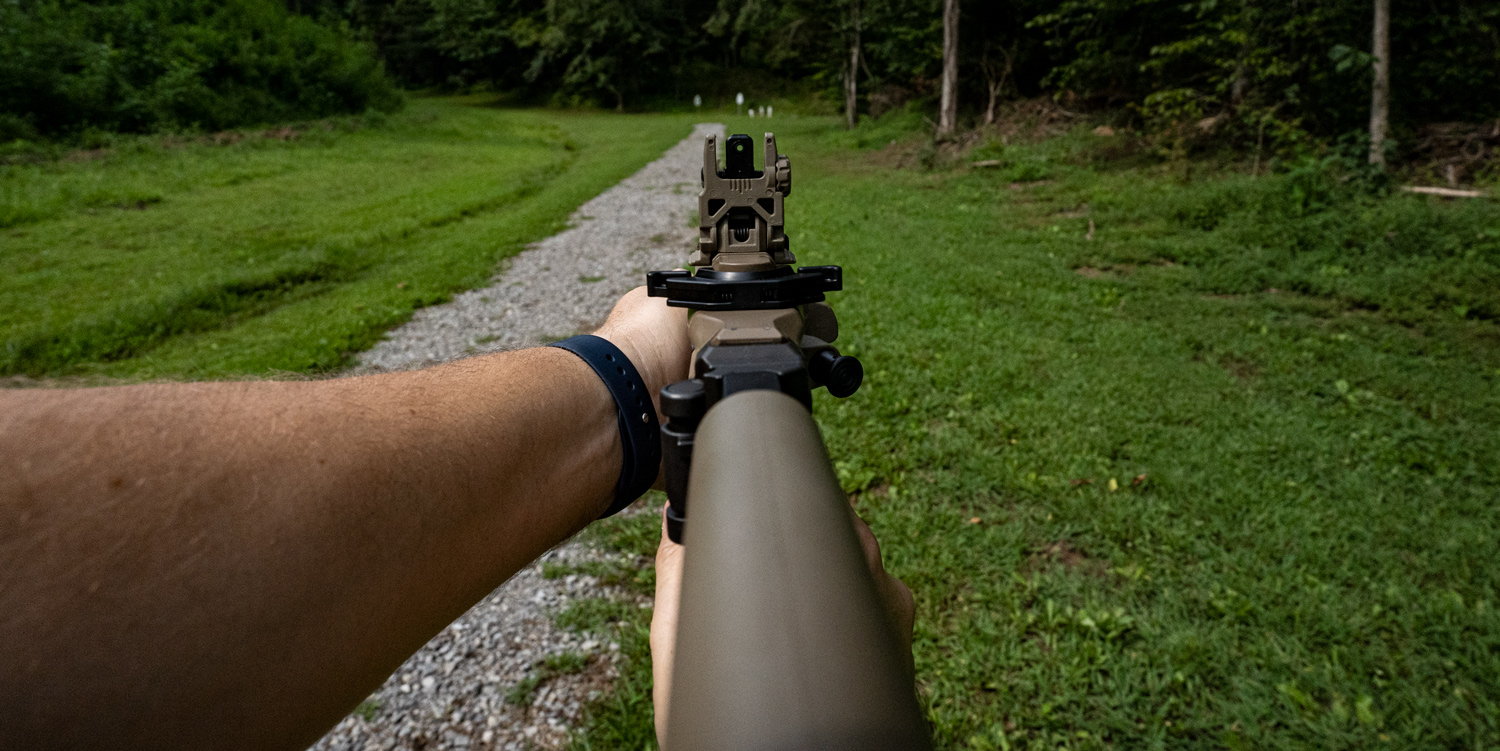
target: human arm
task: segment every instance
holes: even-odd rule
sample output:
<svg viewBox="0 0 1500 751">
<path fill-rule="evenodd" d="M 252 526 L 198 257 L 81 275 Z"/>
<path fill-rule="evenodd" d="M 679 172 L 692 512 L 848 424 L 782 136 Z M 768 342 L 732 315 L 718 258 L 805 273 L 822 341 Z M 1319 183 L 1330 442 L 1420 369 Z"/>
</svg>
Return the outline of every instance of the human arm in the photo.
<svg viewBox="0 0 1500 751">
<path fill-rule="evenodd" d="M 587 364 L 560 348 L 541 348 L 472 359 L 421 371 L 322 381 L 168 384 L 93 389 L 0 391 L 0 645 L 0 745 L 31 748 L 74 746 L 302 748 L 316 739 L 434 634 L 528 562 L 595 519 L 610 503 L 622 456 L 613 399 Z M 685 313 L 635 291 L 625 297 L 599 334 L 618 345 L 642 372 L 650 393 L 686 375 Z"/>
</svg>

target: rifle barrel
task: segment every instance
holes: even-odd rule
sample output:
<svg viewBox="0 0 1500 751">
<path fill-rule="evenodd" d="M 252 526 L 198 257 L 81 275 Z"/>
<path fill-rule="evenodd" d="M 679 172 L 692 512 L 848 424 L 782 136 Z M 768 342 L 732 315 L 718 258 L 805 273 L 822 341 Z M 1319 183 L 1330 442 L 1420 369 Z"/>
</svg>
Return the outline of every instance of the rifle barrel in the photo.
<svg viewBox="0 0 1500 751">
<path fill-rule="evenodd" d="M 752 390 L 728 396 L 709 410 L 697 431 L 687 496 L 691 507 L 666 742 L 666 751 L 759 751 L 931 749 L 930 738 L 886 612 L 881 605 L 852 523 L 852 512 L 834 474 L 819 432 L 806 407 L 780 391 Z"/>
</svg>

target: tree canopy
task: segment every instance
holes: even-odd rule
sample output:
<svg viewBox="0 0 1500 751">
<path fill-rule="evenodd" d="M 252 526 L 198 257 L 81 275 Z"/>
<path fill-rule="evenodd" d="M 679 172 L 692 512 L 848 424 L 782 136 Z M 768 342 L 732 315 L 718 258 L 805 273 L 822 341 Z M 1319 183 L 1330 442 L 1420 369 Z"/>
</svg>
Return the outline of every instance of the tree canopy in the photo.
<svg viewBox="0 0 1500 751">
<path fill-rule="evenodd" d="M 941 66 L 941 0 L 719 0 L 714 4 L 675 0 L 352 0 L 348 16 L 379 46 L 393 73 L 409 86 L 465 86 L 482 83 L 564 99 L 593 99 L 604 105 L 639 103 L 711 90 L 716 79 L 752 73 L 837 89 L 856 18 L 862 35 L 861 106 L 877 113 L 907 100 L 933 96 Z M 1132 108 L 1146 124 L 1228 117 L 1326 137 L 1359 129 L 1369 114 L 1371 6 L 1367 0 L 1273 3 L 1255 0 L 961 0 L 960 96 L 970 117 L 979 117 L 993 88 L 999 97 L 1058 95 L 1069 101 Z M 1452 0 L 1437 7 L 1397 1 L 1393 11 L 1393 120 L 1408 129 L 1430 122 L 1482 120 L 1500 116 L 1500 5 L 1479 0 Z"/>
<path fill-rule="evenodd" d="M 205 127 L 389 105 L 395 95 L 384 72 L 406 88 L 450 90 L 480 86 L 522 93 L 538 101 L 626 108 L 685 102 L 698 93 L 723 103 L 733 92 L 824 91 L 837 103 L 857 32 L 859 108 L 870 115 L 934 97 L 942 66 L 942 0 L 285 0 L 100 0 L 0 0 L 0 138 L 89 127 L 130 130 Z M 1327 138 L 1361 130 L 1368 117 L 1371 80 L 1371 6 L 1369 0 L 1275 3 L 1262 0 L 960 0 L 959 91 L 960 119 L 981 120 L 992 100 L 1051 95 L 1067 106 L 1120 108 L 1141 127 L 1159 129 L 1191 123 L 1278 139 Z M 1500 4 L 1479 0 L 1450 0 L 1437 6 L 1394 0 L 1391 30 L 1392 121 L 1398 140 L 1426 124 L 1500 118 Z"/>
<path fill-rule="evenodd" d="M 89 129 L 135 132 L 189 129 L 209 129 L 399 106 L 400 98 L 369 45 L 358 43 L 338 24 L 324 24 L 291 12 L 276 0 L 0 0 L 0 141 L 74 134 Z"/>
</svg>

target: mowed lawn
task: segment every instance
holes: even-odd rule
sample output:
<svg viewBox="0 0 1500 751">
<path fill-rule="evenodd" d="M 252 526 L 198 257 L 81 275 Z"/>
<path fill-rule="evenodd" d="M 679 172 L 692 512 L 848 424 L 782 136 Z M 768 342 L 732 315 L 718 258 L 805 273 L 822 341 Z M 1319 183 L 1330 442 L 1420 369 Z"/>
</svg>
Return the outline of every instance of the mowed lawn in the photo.
<svg viewBox="0 0 1500 751">
<path fill-rule="evenodd" d="M 1175 184 L 1164 167 L 1097 170 L 1054 159 L 1045 181 L 1020 182 L 996 171 L 891 171 L 888 157 L 865 157 L 790 136 L 784 142 L 801 168 L 787 223 L 803 261 L 844 265 L 847 291 L 834 296 L 844 346 L 867 364 L 868 385 L 849 401 L 819 398 L 819 416 L 846 485 L 881 538 L 889 565 L 913 587 L 918 601 L 917 658 L 922 694 L 943 747 L 1478 748 L 1500 745 L 1500 332 L 1493 321 L 1462 319 L 1446 309 L 1402 321 L 1336 299 L 1261 288 L 1241 294 L 1212 293 L 1190 261 L 1205 232 L 1140 214 L 1136 197 Z M 1461 257 L 1499 264 L 1500 210 L 1399 197 L 1335 210 L 1413 215 L 1463 212 Z M 1185 202 L 1206 188 L 1189 184 L 1170 188 Z"/>
<path fill-rule="evenodd" d="M 574 208 L 639 168 L 691 131 L 691 118 L 665 115 L 576 114 L 501 109 L 475 99 L 415 99 L 404 113 L 374 123 L 355 119 L 310 124 L 285 141 L 286 131 L 252 132 L 209 140 L 147 139 L 57 164 L 0 166 L 0 374 L 208 378 L 335 370 L 418 308 L 483 283 L 503 258 L 558 230 Z"/>
<path fill-rule="evenodd" d="M 840 319 L 840 346 L 866 364 L 866 386 L 846 401 L 818 395 L 816 410 L 842 481 L 882 542 L 885 561 L 916 592 L 918 688 L 941 749 L 1155 748 L 1491 748 L 1500 740 L 1500 329 L 1468 310 L 1384 308 L 1356 297 L 1387 294 L 1378 277 L 1398 264 L 1371 261 L 1355 242 L 1318 261 L 1311 243 L 1291 266 L 1257 269 L 1309 293 L 1257 286 L 1224 293 L 1209 249 L 1242 259 L 1229 222 L 1211 230 L 1182 207 L 1246 181 L 1223 173 L 1183 183 L 1174 168 L 1150 163 L 1094 165 L 1061 142 L 1007 150 L 1005 170 L 916 169 L 916 147 L 858 150 L 851 143 L 887 144 L 888 134 L 840 134 L 830 123 L 776 122 L 779 142 L 798 170 L 787 226 L 801 262 L 843 264 L 846 290 L 830 296 Z M 1412 299 L 1461 261 L 1469 279 L 1497 268 L 1500 209 L 1397 196 L 1293 214 L 1276 229 L 1294 237 L 1344 217 L 1376 240 L 1427 228 L 1434 244 L 1452 241 L 1451 257 L 1404 257 Z M 594 726 L 576 747 L 636 749 L 651 743 L 644 614 L 579 605 L 568 620 L 597 630 L 607 619 L 637 659 L 617 696 L 596 706 Z M 644 555 L 655 547 L 654 518 L 600 524 L 601 539 Z M 759 133 L 762 122 L 731 120 L 731 131 Z M 1265 178 L 1244 190 L 1282 190 Z M 1392 216 L 1396 227 L 1365 232 Z"/>
</svg>

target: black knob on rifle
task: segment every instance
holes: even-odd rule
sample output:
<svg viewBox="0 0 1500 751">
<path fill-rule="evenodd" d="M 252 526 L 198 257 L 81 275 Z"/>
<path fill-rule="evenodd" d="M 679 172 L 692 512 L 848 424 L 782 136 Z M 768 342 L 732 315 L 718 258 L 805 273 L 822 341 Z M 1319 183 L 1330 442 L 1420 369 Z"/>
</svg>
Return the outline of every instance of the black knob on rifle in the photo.
<svg viewBox="0 0 1500 751">
<path fill-rule="evenodd" d="M 701 380 L 691 379 L 669 384 L 660 390 L 660 404 L 662 414 L 670 420 L 684 421 L 690 423 L 695 423 L 704 415 L 706 400 L 704 387 Z"/>
<path fill-rule="evenodd" d="M 833 396 L 843 398 L 851 395 L 862 385 L 863 373 L 862 365 L 855 357 L 839 355 L 830 348 L 819 351 L 811 357 L 808 365 L 809 373 L 816 382 L 822 383 Z"/>
</svg>

